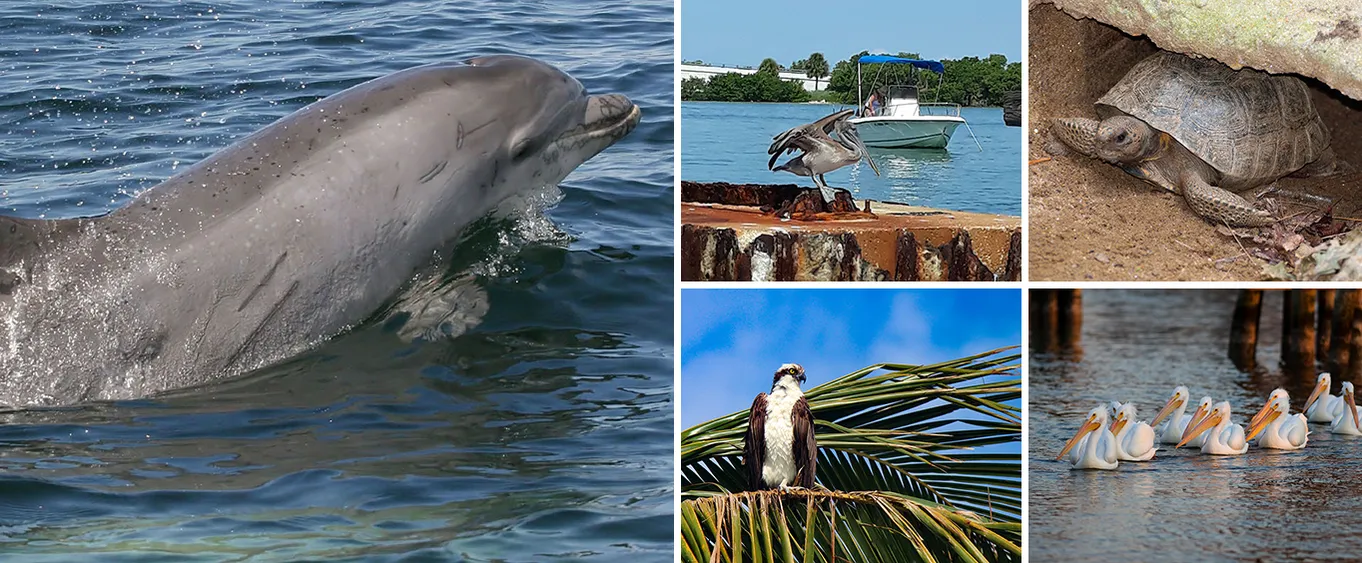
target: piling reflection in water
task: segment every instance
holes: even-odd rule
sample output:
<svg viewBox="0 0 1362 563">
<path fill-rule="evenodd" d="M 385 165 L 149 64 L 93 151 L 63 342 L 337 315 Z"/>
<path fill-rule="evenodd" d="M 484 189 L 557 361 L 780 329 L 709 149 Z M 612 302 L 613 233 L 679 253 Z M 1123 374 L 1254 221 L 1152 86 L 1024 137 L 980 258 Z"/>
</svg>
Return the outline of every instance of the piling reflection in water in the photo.
<svg viewBox="0 0 1362 563">
<path fill-rule="evenodd" d="M 1253 446 L 1241 456 L 1211 456 L 1194 449 L 1175 449 L 1163 444 L 1154 460 L 1144 463 L 1122 463 L 1116 471 L 1079 471 L 1054 458 L 1089 409 L 1106 400 L 1134 401 L 1146 417 L 1157 411 L 1177 385 L 1189 386 L 1193 398 L 1208 395 L 1232 404 L 1235 423 L 1246 423 L 1277 386 L 1289 391 L 1292 412 L 1299 412 L 1316 378 L 1280 372 L 1283 291 L 1262 294 L 1255 370 L 1238 371 L 1225 353 L 1239 291 L 1147 291 L 1089 290 L 1082 292 L 1082 356 L 1042 352 L 1033 345 L 1029 374 L 1029 548 L 1032 561 L 1088 561 L 1100 559 L 1192 561 L 1242 561 L 1346 558 L 1362 550 L 1362 537 L 1349 532 L 1362 523 L 1362 493 L 1356 492 L 1356 468 L 1362 460 L 1362 437 L 1332 435 L 1327 424 L 1310 423 L 1309 445 L 1298 451 L 1267 450 Z M 1330 350 L 1336 350 L 1337 311 L 1330 315 Z M 1316 292 L 1315 342 L 1321 337 L 1318 324 L 1320 292 Z M 1335 372 L 1334 395 L 1341 381 L 1359 381 Z M 1338 291 L 1334 303 L 1351 296 Z"/>
</svg>

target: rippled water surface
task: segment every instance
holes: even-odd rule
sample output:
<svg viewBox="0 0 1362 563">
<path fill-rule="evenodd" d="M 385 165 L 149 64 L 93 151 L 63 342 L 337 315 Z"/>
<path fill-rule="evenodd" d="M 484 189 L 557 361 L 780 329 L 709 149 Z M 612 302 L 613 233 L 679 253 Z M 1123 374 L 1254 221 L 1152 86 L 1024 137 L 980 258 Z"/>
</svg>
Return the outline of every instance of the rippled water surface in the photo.
<svg viewBox="0 0 1362 563">
<path fill-rule="evenodd" d="M 1315 380 L 1284 376 L 1278 371 L 1281 294 L 1269 292 L 1264 297 L 1258 362 L 1266 368 L 1250 375 L 1236 370 L 1226 355 L 1229 327 L 1237 291 L 1143 291 L 1085 290 L 1081 354 L 1032 356 L 1029 373 L 1029 552 L 1032 561 L 1226 561 L 1355 560 L 1362 551 L 1362 494 L 1357 490 L 1358 467 L 1362 467 L 1362 438 L 1330 434 L 1328 425 L 1312 423 L 1307 447 L 1297 451 L 1264 450 L 1252 445 L 1243 456 L 1208 456 L 1195 449 L 1160 449 L 1150 463 L 1122 462 L 1117 471 L 1071 470 L 1068 463 L 1053 460 L 1065 441 L 1073 435 L 1086 412 L 1104 400 L 1135 401 L 1141 419 L 1152 419 L 1178 385 L 1187 385 L 1194 402 L 1206 395 L 1231 402 L 1234 422 L 1244 426 L 1276 386 L 1289 390 L 1293 411 L 1301 408 Z M 1332 392 L 1337 395 L 1340 382 L 1335 377 Z"/>
<path fill-rule="evenodd" d="M 454 340 L 409 346 L 385 326 L 371 322 L 301 358 L 229 383 L 144 400 L 0 414 L 0 559 L 68 561 L 78 552 L 99 560 L 404 560 L 537 561 L 562 558 L 626 561 L 672 559 L 672 2 L 668 1 L 186 2 L 155 0 L 136 2 L 3 3 L 0 13 L 0 214 L 55 217 L 102 214 L 212 152 L 314 100 L 366 80 L 419 64 L 512 52 L 539 57 L 573 74 L 593 92 L 623 92 L 643 109 L 639 129 L 566 178 L 560 203 L 538 216 L 483 221 L 453 252 L 449 271 L 472 273 L 491 296 L 491 308 L 480 327 Z"/>
<path fill-rule="evenodd" d="M 1020 156 L 1021 152 L 1021 128 L 1004 126 L 1001 108 L 963 108 L 962 113 L 978 140 L 978 146 L 966 127 L 958 127 L 946 149 L 871 149 L 883 176 L 876 176 L 864 162 L 825 175 L 830 186 L 850 189 L 855 197 L 898 202 L 937 208 L 1019 216 L 1021 212 Z M 775 173 L 767 169 L 771 137 L 789 128 L 814 121 L 843 108 L 832 104 L 802 104 L 687 102 L 682 104 L 682 179 L 689 181 L 780 184 L 793 183 L 813 187 L 811 179 L 783 172 Z"/>
</svg>

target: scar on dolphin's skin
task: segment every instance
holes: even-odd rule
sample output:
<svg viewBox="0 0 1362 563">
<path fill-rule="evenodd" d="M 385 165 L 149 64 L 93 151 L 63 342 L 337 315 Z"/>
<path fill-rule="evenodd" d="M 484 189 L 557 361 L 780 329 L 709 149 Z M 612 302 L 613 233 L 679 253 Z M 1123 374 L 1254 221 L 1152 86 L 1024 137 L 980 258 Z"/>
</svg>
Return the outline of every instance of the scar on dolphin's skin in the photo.
<svg viewBox="0 0 1362 563">
<path fill-rule="evenodd" d="M 432 180 L 442 172 L 448 164 L 448 160 L 444 160 L 434 166 L 434 167 L 419 178 L 418 182 L 422 184 L 427 183 Z"/>
<path fill-rule="evenodd" d="M 279 267 L 287 256 L 288 252 L 284 251 L 277 259 L 263 277 L 252 290 L 238 308 L 237 312 L 243 311 L 253 300 L 262 288 L 269 283 Z"/>
<path fill-rule="evenodd" d="M 457 130 L 456 149 L 462 149 L 466 136 L 476 132 L 481 129 L 495 122 L 495 117 L 485 123 L 469 130 L 466 130 L 461 120 L 457 122 Z"/>
<path fill-rule="evenodd" d="M 265 316 L 261 320 L 242 343 L 229 357 L 223 368 L 228 369 L 235 367 L 248 348 L 258 340 L 259 335 L 272 321 L 299 286 L 299 281 L 295 280 Z"/>
</svg>

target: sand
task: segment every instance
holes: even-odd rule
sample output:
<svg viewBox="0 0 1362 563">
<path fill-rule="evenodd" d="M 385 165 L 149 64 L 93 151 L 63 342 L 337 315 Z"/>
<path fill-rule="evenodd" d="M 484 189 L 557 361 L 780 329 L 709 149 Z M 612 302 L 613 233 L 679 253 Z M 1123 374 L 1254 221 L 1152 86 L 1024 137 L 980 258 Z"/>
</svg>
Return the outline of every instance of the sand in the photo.
<svg viewBox="0 0 1362 563">
<path fill-rule="evenodd" d="M 1029 279 L 1055 281 L 1111 280 L 1116 281 L 1210 281 L 1263 280 L 1266 261 L 1248 254 L 1243 244 L 1192 212 L 1180 195 L 1151 186 L 1109 165 L 1076 155 L 1028 166 L 1029 184 Z M 1096 117 L 1092 104 L 1124 75 L 1129 68 L 1158 49 L 1149 39 L 1130 37 L 1116 29 L 1090 20 L 1077 20 L 1047 3 L 1030 9 L 1029 106 L 1029 159 L 1051 156 L 1042 149 L 1049 135 L 1044 128 L 1051 118 L 1070 116 Z M 1317 108 L 1332 130 L 1334 151 L 1362 171 L 1362 103 L 1347 98 L 1318 82 L 1308 79 Z M 1335 199 L 1334 216 L 1362 218 L 1362 173 L 1323 179 L 1283 179 L 1277 185 Z M 1287 213 L 1309 210 L 1287 202 Z"/>
</svg>

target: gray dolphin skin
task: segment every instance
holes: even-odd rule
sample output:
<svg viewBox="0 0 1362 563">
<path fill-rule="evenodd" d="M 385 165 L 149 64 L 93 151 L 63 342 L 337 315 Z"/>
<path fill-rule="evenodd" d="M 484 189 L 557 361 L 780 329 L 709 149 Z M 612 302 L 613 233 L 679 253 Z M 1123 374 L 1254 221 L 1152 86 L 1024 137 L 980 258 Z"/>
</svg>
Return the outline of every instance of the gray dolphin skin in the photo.
<svg viewBox="0 0 1362 563">
<path fill-rule="evenodd" d="M 364 83 L 300 109 L 145 192 L 124 207 L 97 219 L 35 220 L 0 217 L 0 405 L 12 407 L 56 405 L 93 400 L 127 399 L 228 378 L 293 357 L 352 327 L 374 313 L 474 221 L 516 193 L 557 184 L 572 170 L 632 131 L 641 117 L 638 107 L 621 94 L 589 95 L 578 81 L 549 64 L 518 56 L 487 56 L 462 62 L 425 65 Z"/>
</svg>

